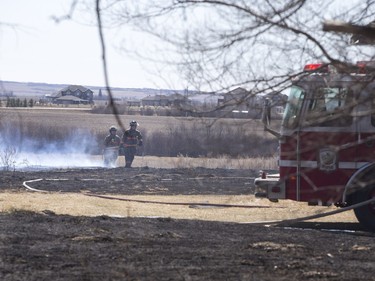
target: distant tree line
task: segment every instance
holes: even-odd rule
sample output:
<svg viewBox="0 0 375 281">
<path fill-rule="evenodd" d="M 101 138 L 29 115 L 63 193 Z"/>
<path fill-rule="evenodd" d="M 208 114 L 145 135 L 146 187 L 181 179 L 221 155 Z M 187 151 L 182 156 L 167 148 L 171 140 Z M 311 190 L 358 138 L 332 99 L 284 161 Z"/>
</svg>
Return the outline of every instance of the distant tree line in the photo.
<svg viewBox="0 0 375 281">
<path fill-rule="evenodd" d="M 10 97 L 14 95 L 13 92 L 14 91 L 1 91 L 0 94 L 0 96 L 9 97 Z"/>
<path fill-rule="evenodd" d="M 33 107 L 34 105 L 34 100 L 32 99 L 27 100 L 26 98 L 23 100 L 22 100 L 19 98 L 13 98 L 7 97 L 6 103 L 6 107 Z M 1 107 L 1 102 L 0 105 Z"/>
</svg>

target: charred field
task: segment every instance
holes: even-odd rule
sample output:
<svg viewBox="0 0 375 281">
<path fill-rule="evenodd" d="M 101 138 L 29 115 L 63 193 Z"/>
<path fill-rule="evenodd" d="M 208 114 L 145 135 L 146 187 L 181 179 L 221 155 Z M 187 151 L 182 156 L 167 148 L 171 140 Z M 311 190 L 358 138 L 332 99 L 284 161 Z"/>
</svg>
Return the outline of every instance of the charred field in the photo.
<svg viewBox="0 0 375 281">
<path fill-rule="evenodd" d="M 126 171 L 122 168 L 108 169 L 97 168 L 85 169 L 58 169 L 45 171 L 13 172 L 2 172 L 2 180 L 0 184 L 0 225 L 0 280 L 276 280 L 375 280 L 374 234 L 366 231 L 348 214 L 337 217 L 329 217 L 322 220 L 302 222 L 286 227 L 279 227 L 253 222 L 291 218 L 326 210 L 287 202 L 276 205 L 253 197 L 252 182 L 257 171 L 234 169 L 161 169 L 143 167 Z M 117 198 L 148 201 L 136 202 L 95 198 L 96 194 Z M 230 207 L 223 205 L 245 205 L 249 208 Z M 39 192 L 25 188 L 24 182 Z M 190 203 L 169 205 L 165 202 Z M 208 203 L 218 203 L 214 207 Z"/>
</svg>

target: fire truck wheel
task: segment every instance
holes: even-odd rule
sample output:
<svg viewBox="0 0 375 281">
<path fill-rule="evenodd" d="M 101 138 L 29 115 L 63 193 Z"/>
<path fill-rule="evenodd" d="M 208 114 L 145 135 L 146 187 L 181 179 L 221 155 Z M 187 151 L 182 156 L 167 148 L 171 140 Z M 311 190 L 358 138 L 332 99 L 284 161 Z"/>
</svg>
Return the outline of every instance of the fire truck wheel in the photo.
<svg viewBox="0 0 375 281">
<path fill-rule="evenodd" d="M 366 228 L 372 231 L 375 231 L 375 203 L 373 203 L 354 209 L 354 212 L 359 222 Z M 375 185 L 360 191 L 355 194 L 354 195 L 354 204 L 362 202 L 370 199 L 374 197 L 375 197 Z"/>
</svg>

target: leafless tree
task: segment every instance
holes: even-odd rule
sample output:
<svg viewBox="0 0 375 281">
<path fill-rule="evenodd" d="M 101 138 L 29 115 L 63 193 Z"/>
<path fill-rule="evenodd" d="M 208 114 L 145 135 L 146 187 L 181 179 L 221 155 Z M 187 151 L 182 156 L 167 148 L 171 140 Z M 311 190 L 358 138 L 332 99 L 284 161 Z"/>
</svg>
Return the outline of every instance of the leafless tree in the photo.
<svg viewBox="0 0 375 281">
<path fill-rule="evenodd" d="M 374 21 L 375 4 L 373 0 L 361 1 L 346 1 L 300 0 L 281 1 L 231 0 L 161 0 L 157 1 L 145 0 L 71 0 L 71 7 L 67 14 L 53 17 L 58 22 L 62 20 L 77 19 L 95 24 L 98 28 L 102 50 L 103 67 L 107 77 L 106 45 L 115 44 L 128 54 L 134 54 L 138 58 L 154 64 L 154 74 L 167 81 L 172 74 L 178 73 L 179 80 L 177 84 L 170 81 L 171 88 L 186 88 L 215 93 L 227 91 L 236 87 L 243 87 L 250 90 L 253 95 L 262 92 L 278 91 L 289 86 L 290 78 L 300 74 L 305 63 L 320 61 L 339 65 L 353 63 L 356 59 L 369 60 L 373 58 L 373 51 L 356 46 L 349 45 L 350 35 L 343 33 L 326 32 L 321 28 L 325 20 L 340 20 L 351 23 L 364 25 Z M 106 35 L 109 30 L 116 30 L 117 40 L 107 40 Z M 134 37 L 135 31 L 143 37 Z M 144 40 L 147 36 L 154 40 Z"/>
<path fill-rule="evenodd" d="M 286 86 L 290 78 L 300 73 L 305 63 L 320 61 L 337 64 L 344 63 L 352 63 L 358 56 L 371 58 L 373 54 L 365 53 L 360 48 L 349 45 L 350 35 L 324 32 L 322 26 L 325 19 L 330 19 L 365 24 L 373 20 L 375 8 L 373 1 L 354 3 L 335 1 L 310 1 L 304 0 L 282 1 L 200 0 L 153 1 L 145 0 L 130 1 L 108 0 L 97 1 L 98 11 L 102 15 L 103 26 L 127 29 L 132 28 L 155 39 L 149 48 L 139 48 L 137 44 L 125 36 L 121 42 L 124 51 L 132 52 L 145 59 L 156 62 L 163 62 L 169 67 L 175 68 L 189 87 L 201 90 L 217 92 L 241 86 L 258 91 L 277 90 Z"/>
<path fill-rule="evenodd" d="M 107 81 L 106 48 L 107 44 L 115 44 L 127 55 L 132 54 L 138 59 L 154 65 L 154 75 L 170 83 L 172 89 L 183 88 L 214 93 L 223 93 L 240 86 L 248 90 L 249 96 L 261 93 L 279 92 L 289 87 L 292 78 L 303 74 L 303 67 L 306 63 L 321 62 L 333 64 L 342 68 L 352 64 L 357 60 L 372 60 L 374 53 L 367 47 L 350 45 L 351 34 L 326 32 L 322 28 L 325 20 L 340 20 L 357 24 L 366 24 L 373 21 L 375 8 L 374 1 L 316 1 L 302 0 L 280 1 L 230 0 L 162 0 L 158 1 L 144 0 L 73 0 L 70 14 L 73 15 L 74 10 L 87 11 L 96 15 L 95 23 L 98 27 L 102 49 L 103 66 Z M 109 30 L 116 30 L 119 38 L 115 41 L 109 41 L 104 37 Z M 170 79 L 171 74 L 178 73 L 178 84 Z M 111 97 L 110 87 L 107 83 L 108 91 Z M 112 102 L 114 113 L 116 109 Z"/>
</svg>

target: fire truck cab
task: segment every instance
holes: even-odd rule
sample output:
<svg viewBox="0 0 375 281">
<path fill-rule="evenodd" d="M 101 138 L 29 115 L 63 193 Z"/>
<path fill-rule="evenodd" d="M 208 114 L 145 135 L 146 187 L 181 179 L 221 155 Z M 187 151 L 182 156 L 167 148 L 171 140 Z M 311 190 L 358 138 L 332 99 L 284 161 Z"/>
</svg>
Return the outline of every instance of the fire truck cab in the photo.
<svg viewBox="0 0 375 281">
<path fill-rule="evenodd" d="M 366 63 L 361 62 L 354 73 L 349 72 L 341 73 L 330 65 L 318 64 L 306 65 L 304 75 L 292 81 L 279 135 L 279 175 L 263 175 L 255 180 L 256 196 L 276 201 L 283 199 L 307 202 L 312 205 L 329 205 L 334 204 L 339 207 L 350 206 L 370 199 L 375 197 L 375 78 L 374 72 L 366 74 Z M 370 204 L 354 209 L 355 214 L 360 223 L 368 229 L 375 230 L 375 202 Z M 269 130 L 265 122 L 265 130 Z"/>
</svg>

